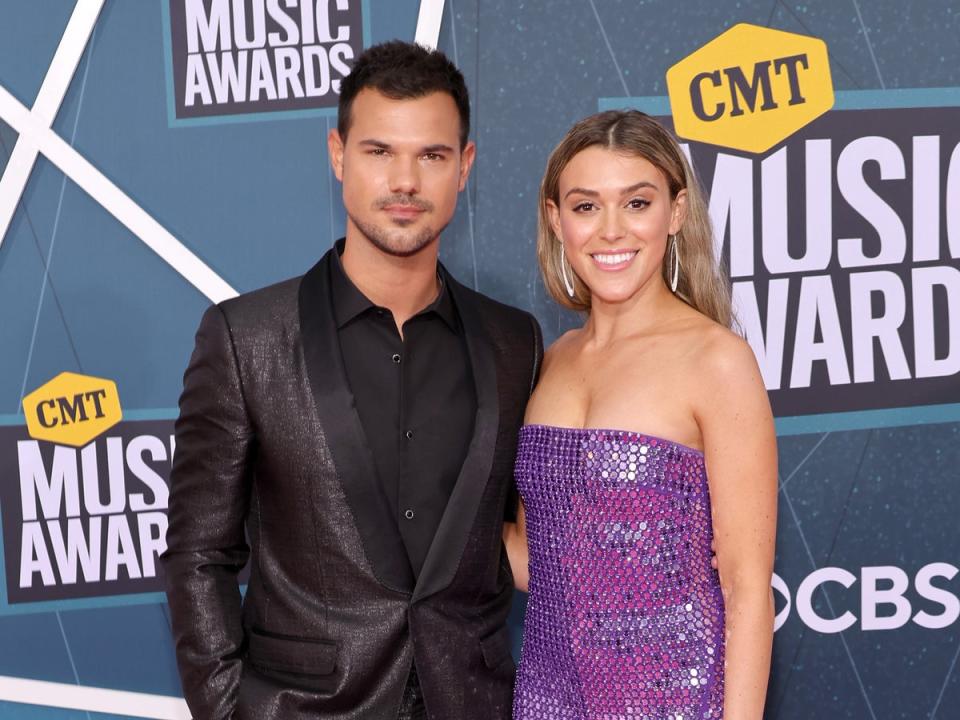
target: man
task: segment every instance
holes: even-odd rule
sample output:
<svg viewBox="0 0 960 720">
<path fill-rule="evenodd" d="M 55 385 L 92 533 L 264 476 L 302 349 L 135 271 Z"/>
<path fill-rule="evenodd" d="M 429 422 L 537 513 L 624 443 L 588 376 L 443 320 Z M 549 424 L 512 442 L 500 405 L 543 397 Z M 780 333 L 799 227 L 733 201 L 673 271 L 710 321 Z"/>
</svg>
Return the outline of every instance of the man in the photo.
<svg viewBox="0 0 960 720">
<path fill-rule="evenodd" d="M 439 236 L 453 215 L 457 195 L 465 186 L 476 151 L 469 132 L 469 101 L 462 75 L 442 54 L 396 41 L 363 52 L 341 87 L 338 126 L 327 141 L 348 217 L 346 236 L 304 276 L 213 306 L 202 318 L 180 403 L 164 565 L 183 689 L 196 718 L 505 720 L 510 717 L 514 669 L 505 625 L 513 582 L 500 540 L 519 428 L 543 352 L 539 328 L 531 315 L 495 302 L 459 285 L 437 261 Z M 250 557 L 250 577 L 245 599 L 240 596 L 236 576 Z"/>
</svg>

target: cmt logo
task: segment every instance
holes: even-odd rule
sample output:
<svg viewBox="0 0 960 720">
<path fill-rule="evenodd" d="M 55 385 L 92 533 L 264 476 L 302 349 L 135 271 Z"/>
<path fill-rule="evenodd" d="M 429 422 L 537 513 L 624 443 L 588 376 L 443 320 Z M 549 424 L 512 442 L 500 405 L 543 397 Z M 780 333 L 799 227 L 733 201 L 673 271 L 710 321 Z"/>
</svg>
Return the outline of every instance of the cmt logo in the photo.
<svg viewBox="0 0 960 720">
<path fill-rule="evenodd" d="M 738 24 L 669 69 L 666 78 L 676 132 L 683 138 L 757 153 L 764 152 L 831 108 L 834 98 L 826 45 L 819 39 L 747 24 Z"/>
<path fill-rule="evenodd" d="M 28 432 L 32 438 L 75 447 L 82 447 L 123 419 L 116 384 L 111 380 L 64 372 L 49 381 L 25 397 L 23 403 Z"/>
</svg>

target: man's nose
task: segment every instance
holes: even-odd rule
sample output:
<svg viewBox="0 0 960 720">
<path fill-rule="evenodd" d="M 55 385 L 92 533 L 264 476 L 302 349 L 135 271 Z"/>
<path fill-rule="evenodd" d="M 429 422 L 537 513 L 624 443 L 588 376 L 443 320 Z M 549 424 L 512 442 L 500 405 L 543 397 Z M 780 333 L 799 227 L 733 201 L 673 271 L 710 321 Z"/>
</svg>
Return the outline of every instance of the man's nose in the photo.
<svg viewBox="0 0 960 720">
<path fill-rule="evenodd" d="M 419 167 L 416 158 L 406 158 L 401 156 L 395 158 L 391 164 L 389 181 L 391 192 L 402 194 L 410 195 L 418 193 L 420 188 L 420 182 Z"/>
</svg>

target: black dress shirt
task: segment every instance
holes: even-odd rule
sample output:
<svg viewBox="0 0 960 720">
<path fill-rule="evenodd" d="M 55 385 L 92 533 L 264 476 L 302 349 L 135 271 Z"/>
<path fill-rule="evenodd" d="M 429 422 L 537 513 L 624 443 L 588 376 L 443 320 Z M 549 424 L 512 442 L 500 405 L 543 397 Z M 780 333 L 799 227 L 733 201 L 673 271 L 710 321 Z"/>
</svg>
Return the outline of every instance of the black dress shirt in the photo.
<svg viewBox="0 0 960 720">
<path fill-rule="evenodd" d="M 348 278 L 340 260 L 344 241 L 339 242 L 331 270 L 331 287 L 333 308 L 346 375 L 381 484 L 400 529 L 415 578 L 419 574 L 466 455 L 473 431 L 476 409 L 475 391 L 464 334 L 454 302 L 445 285 L 434 302 L 404 323 L 402 339 L 390 310 L 374 305 Z"/>
</svg>

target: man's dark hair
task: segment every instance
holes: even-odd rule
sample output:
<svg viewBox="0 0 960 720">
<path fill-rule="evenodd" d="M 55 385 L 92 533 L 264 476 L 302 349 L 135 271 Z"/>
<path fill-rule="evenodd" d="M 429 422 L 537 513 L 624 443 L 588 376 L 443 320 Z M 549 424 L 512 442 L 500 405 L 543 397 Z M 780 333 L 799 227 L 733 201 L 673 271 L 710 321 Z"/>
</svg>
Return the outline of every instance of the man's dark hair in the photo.
<svg viewBox="0 0 960 720">
<path fill-rule="evenodd" d="M 351 124 L 351 113 L 353 100 L 364 87 L 374 89 L 389 98 L 399 100 L 420 98 L 435 92 L 445 92 L 453 98 L 460 116 L 460 140 L 461 150 L 466 145 L 470 127 L 470 112 L 468 91 L 462 74 L 452 62 L 440 51 L 427 49 L 416 44 L 395 40 L 372 46 L 359 55 L 350 72 L 341 82 L 338 110 L 338 133 L 345 140 Z"/>
</svg>

